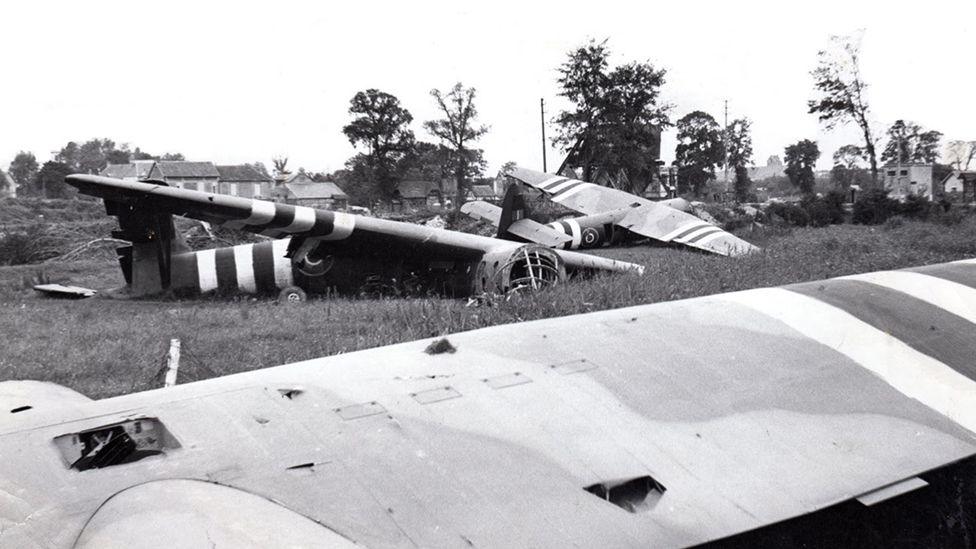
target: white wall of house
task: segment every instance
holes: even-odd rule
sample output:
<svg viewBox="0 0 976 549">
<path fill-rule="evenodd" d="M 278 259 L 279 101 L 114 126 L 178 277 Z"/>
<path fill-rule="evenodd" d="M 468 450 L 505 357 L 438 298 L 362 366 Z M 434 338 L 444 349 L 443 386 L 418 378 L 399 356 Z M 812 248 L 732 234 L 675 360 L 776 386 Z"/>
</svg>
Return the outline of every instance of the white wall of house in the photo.
<svg viewBox="0 0 976 549">
<path fill-rule="evenodd" d="M 933 187 L 933 165 L 912 164 L 914 165 L 886 166 L 882 167 L 882 179 L 885 189 L 889 190 L 892 198 L 903 198 L 909 195 L 920 195 L 932 200 L 936 194 Z"/>
</svg>

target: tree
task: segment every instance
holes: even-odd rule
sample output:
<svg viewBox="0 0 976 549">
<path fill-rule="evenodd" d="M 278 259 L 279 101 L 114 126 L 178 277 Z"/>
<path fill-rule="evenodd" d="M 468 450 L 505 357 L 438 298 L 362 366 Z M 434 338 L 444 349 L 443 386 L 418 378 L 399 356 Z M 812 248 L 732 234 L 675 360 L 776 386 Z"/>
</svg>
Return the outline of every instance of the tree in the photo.
<svg viewBox="0 0 976 549">
<path fill-rule="evenodd" d="M 831 180 L 836 187 L 845 191 L 852 185 L 867 186 L 871 181 L 869 172 L 863 167 L 865 157 L 863 148 L 856 145 L 848 144 L 839 148 L 833 155 L 833 166 L 831 170 Z"/>
<path fill-rule="evenodd" d="M 277 157 L 273 157 L 272 160 L 274 172 L 276 176 L 283 175 L 290 173 L 287 169 L 288 157 L 279 156 Z"/>
<path fill-rule="evenodd" d="M 728 165 L 734 169 L 735 178 L 733 183 L 736 199 L 741 202 L 748 200 L 750 187 L 752 182 L 749 178 L 747 165 L 751 162 L 753 152 L 751 138 L 751 121 L 746 118 L 733 120 L 727 127 L 725 148 Z"/>
<path fill-rule="evenodd" d="M 610 53 L 605 40 L 599 43 L 592 41 L 568 54 L 569 59 L 559 68 L 560 96 L 567 98 L 573 105 L 573 110 L 563 111 L 554 119 L 558 132 L 553 142 L 568 150 L 572 164 L 582 168 L 582 179 L 593 180 L 595 169 L 602 168 L 612 175 L 622 174 L 626 176 L 625 190 L 641 193 L 655 172 L 660 149 L 660 129 L 670 125 L 669 116 L 670 105 L 658 105 L 660 89 L 665 82 L 666 70 L 657 70 L 648 62 L 631 62 L 609 70 L 608 60 Z"/>
<path fill-rule="evenodd" d="M 448 147 L 452 154 L 450 159 L 456 183 L 456 194 L 455 208 L 459 210 L 463 202 L 467 178 L 480 174 L 471 171 L 480 171 L 484 163 L 481 150 L 469 148 L 468 144 L 478 139 L 488 131 L 488 126 L 474 124 L 477 117 L 477 111 L 473 102 L 476 92 L 475 88 L 466 88 L 459 82 L 446 94 L 436 89 L 430 91 L 444 115 L 442 119 L 426 121 L 423 125 L 427 131 L 441 140 L 442 144 Z"/>
<path fill-rule="evenodd" d="M 976 141 L 969 141 L 955 140 L 948 143 L 946 158 L 947 162 L 956 170 L 968 170 L 972 161 L 976 158 Z"/>
<path fill-rule="evenodd" d="M 813 192 L 815 181 L 815 175 L 814 170 L 816 162 L 820 155 L 820 151 L 816 142 L 805 139 L 785 148 L 786 174 L 794 186 L 799 188 L 803 194 L 809 194 Z"/>
<path fill-rule="evenodd" d="M 414 140 L 414 135 L 409 126 L 413 119 L 412 115 L 403 107 L 395 96 L 375 89 L 369 89 L 357 93 L 350 101 L 349 113 L 356 117 L 342 130 L 353 146 L 364 146 L 367 150 L 364 167 L 368 169 L 380 196 L 386 199 L 391 199 L 399 179 L 396 168 L 399 160 L 409 151 Z"/>
<path fill-rule="evenodd" d="M 77 171 L 74 168 L 64 163 L 53 161 L 49 161 L 44 164 L 35 176 L 33 187 L 36 193 L 43 197 L 50 198 L 63 198 L 67 196 L 69 189 L 64 181 L 66 176 Z"/>
<path fill-rule="evenodd" d="M 54 161 L 69 166 L 73 172 L 87 173 L 92 174 L 100 172 L 108 164 L 123 164 L 131 161 L 133 154 L 126 144 L 116 148 L 116 144 L 113 140 L 106 138 L 94 138 L 79 145 L 73 141 L 66 144 L 55 156 Z M 137 149 L 138 154 L 143 155 L 141 151 Z"/>
<path fill-rule="evenodd" d="M 896 163 L 934 163 L 938 160 L 940 140 L 943 134 L 937 131 L 923 131 L 922 127 L 911 121 L 898 120 L 887 130 L 888 140 L 881 157 L 883 162 Z"/>
<path fill-rule="evenodd" d="M 720 128 L 712 116 L 702 111 L 695 111 L 686 115 L 677 121 L 677 142 L 675 163 L 678 167 L 678 193 L 692 192 L 697 196 L 701 195 L 706 184 L 715 177 L 714 170 L 723 160 L 724 156 Z"/>
<path fill-rule="evenodd" d="M 39 165 L 33 153 L 30 152 L 20 151 L 14 158 L 9 165 L 8 172 L 20 189 L 28 190 L 33 182 L 39 169 Z"/>
<path fill-rule="evenodd" d="M 435 144 L 417 140 L 404 156 L 400 159 L 398 171 L 403 177 L 416 180 L 433 181 L 439 183 L 453 176 L 452 150 L 442 144 Z"/>
<path fill-rule="evenodd" d="M 876 184 L 878 171 L 875 144 L 869 119 L 869 106 L 864 92 L 867 86 L 860 73 L 859 62 L 860 37 L 833 36 L 831 40 L 831 48 L 818 52 L 818 67 L 812 71 L 815 88 L 821 94 L 818 98 L 808 101 L 809 114 L 818 114 L 818 118 L 829 130 L 839 124 L 854 122 L 860 129 L 864 140 L 864 151 L 869 161 L 872 179 Z"/>
</svg>

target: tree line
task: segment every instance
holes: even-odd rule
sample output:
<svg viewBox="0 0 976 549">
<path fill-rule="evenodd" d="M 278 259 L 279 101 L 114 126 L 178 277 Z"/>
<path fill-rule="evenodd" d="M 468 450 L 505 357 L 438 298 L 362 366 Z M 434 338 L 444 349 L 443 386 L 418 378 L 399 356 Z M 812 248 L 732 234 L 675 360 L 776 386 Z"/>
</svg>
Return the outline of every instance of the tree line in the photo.
<svg viewBox="0 0 976 549">
<path fill-rule="evenodd" d="M 581 179 L 611 185 L 639 195 L 659 177 L 661 132 L 673 127 L 677 135 L 674 166 L 678 195 L 705 196 L 718 168 L 732 171 L 734 198 L 744 201 L 754 198 L 748 168 L 752 163 L 752 121 L 746 117 L 736 118 L 723 127 L 710 114 L 696 109 L 672 122 L 673 106 L 660 99 L 668 71 L 647 61 L 631 61 L 611 67 L 609 42 L 592 40 L 569 52 L 557 71 L 558 94 L 571 105 L 550 120 L 557 130 L 551 142 L 568 154 L 564 165 Z M 433 141 L 419 140 L 412 129 L 413 116 L 394 94 L 372 88 L 360 91 L 350 99 L 350 121 L 341 130 L 357 151 L 340 169 L 330 174 L 311 174 L 314 179 L 336 181 L 351 195 L 353 202 L 372 205 L 393 200 L 401 180 L 454 181 L 456 207 L 472 184 L 485 181 L 486 160 L 477 142 L 490 128 L 478 121 L 475 88 L 458 83 L 446 91 L 430 90 L 440 117 L 421 123 Z M 887 130 L 883 148 L 871 121 L 865 83 L 860 70 L 860 38 L 856 37 L 832 37 L 829 47 L 818 53 L 817 67 L 812 71 L 815 95 L 808 103 L 808 112 L 817 116 L 827 129 L 852 123 L 861 131 L 863 143 L 844 145 L 834 153 L 831 179 L 839 189 L 853 185 L 878 186 L 878 162 L 937 163 L 943 134 L 908 120 L 897 120 Z M 106 139 L 93 139 L 81 144 L 70 142 L 41 167 L 32 153 L 20 152 L 11 163 L 9 173 L 26 194 L 56 197 L 66 192 L 60 182 L 68 172 L 96 173 L 106 165 L 144 159 L 181 160 L 182 154 L 153 155 Z M 804 138 L 784 148 L 787 178 L 802 194 L 814 190 L 816 164 L 821 154 L 816 142 Z M 948 162 L 954 169 L 968 169 L 976 156 L 976 141 L 954 141 L 949 144 Z M 287 158 L 275 159 L 276 172 L 286 172 Z"/>
</svg>

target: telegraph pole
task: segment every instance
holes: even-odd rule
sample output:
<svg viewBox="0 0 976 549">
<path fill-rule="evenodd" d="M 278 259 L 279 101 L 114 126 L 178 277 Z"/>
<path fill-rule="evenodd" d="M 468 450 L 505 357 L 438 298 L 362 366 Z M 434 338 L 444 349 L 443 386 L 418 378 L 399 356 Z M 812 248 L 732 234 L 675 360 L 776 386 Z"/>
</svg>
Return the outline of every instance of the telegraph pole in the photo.
<svg viewBox="0 0 976 549">
<path fill-rule="evenodd" d="M 723 141 L 724 165 L 724 177 L 726 185 L 726 193 L 730 190 L 728 158 L 728 144 L 729 136 L 728 113 L 728 102 L 727 98 L 724 102 L 724 118 Z"/>
<path fill-rule="evenodd" d="M 545 119 L 544 102 L 544 98 L 540 98 L 540 118 L 541 126 L 542 148 L 542 162 L 543 172 L 547 172 L 546 146 L 545 135 Z"/>
</svg>

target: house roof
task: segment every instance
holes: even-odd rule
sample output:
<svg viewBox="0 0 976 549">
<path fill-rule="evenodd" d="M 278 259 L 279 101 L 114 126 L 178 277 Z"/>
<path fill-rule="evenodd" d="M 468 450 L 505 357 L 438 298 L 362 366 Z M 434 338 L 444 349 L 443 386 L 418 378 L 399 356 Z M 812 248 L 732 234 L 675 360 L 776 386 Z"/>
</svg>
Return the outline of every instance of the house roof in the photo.
<svg viewBox="0 0 976 549">
<path fill-rule="evenodd" d="M 950 179 L 957 178 L 962 180 L 967 183 L 976 183 L 976 171 L 967 171 L 953 170 L 952 172 L 945 176 L 941 183 L 946 184 Z"/>
<path fill-rule="evenodd" d="M 100 175 L 108 177 L 119 178 L 134 177 L 140 179 L 144 179 L 148 177 L 156 161 L 136 161 L 124 164 L 109 164 L 101 170 Z"/>
<path fill-rule="evenodd" d="M 155 164 L 159 172 L 164 177 L 195 178 L 218 178 L 221 176 L 212 162 L 170 161 L 159 161 Z"/>
<path fill-rule="evenodd" d="M 313 182 L 309 183 L 285 183 L 283 186 L 288 192 L 289 197 L 300 199 L 321 199 L 325 198 L 340 199 L 348 199 L 348 195 L 345 194 L 339 186 L 332 182 Z"/>
<path fill-rule="evenodd" d="M 441 193 L 438 184 L 432 181 L 414 180 L 403 180 L 397 186 L 397 192 L 401 198 L 412 199 L 427 198 L 433 192 Z"/>
<path fill-rule="evenodd" d="M 271 182 L 272 178 L 260 172 L 252 166 L 244 164 L 245 165 L 220 165 L 216 166 L 217 171 L 221 180 L 227 182 Z"/>
<path fill-rule="evenodd" d="M 475 185 L 471 187 L 471 194 L 478 198 L 493 198 L 496 196 L 493 188 L 489 185 Z"/>
</svg>

